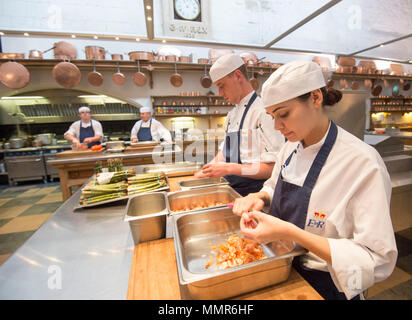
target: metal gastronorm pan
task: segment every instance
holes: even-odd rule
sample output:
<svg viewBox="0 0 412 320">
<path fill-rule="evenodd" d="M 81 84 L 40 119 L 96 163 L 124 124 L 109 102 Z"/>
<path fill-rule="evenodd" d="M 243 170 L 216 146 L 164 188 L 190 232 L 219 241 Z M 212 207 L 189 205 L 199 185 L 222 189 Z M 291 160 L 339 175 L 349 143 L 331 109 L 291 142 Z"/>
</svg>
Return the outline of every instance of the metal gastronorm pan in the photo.
<svg viewBox="0 0 412 320">
<path fill-rule="evenodd" d="M 223 185 L 228 185 L 229 183 L 224 177 L 221 177 L 217 178 L 204 178 L 187 180 L 178 182 L 178 187 L 179 185 L 180 190 L 188 190 L 198 188 L 209 187 Z"/>
<path fill-rule="evenodd" d="M 206 210 L 213 208 L 222 207 L 226 207 L 226 203 L 233 203 L 235 199 L 241 197 L 236 191 L 229 186 L 223 185 L 224 186 L 219 186 L 200 188 L 182 191 L 171 192 L 167 195 L 169 207 L 170 214 L 178 214 L 194 212 Z M 192 206 L 206 206 L 215 202 L 221 202 L 225 204 L 220 205 L 216 205 L 204 208 L 200 208 L 189 210 L 179 211 Z"/>
<path fill-rule="evenodd" d="M 197 171 L 198 171 L 202 168 L 202 164 L 198 163 L 186 162 L 176 162 L 174 163 L 151 164 L 147 165 L 140 165 L 136 167 L 137 173 L 146 173 L 163 172 L 169 177 L 186 175 L 190 175 Z"/>
<path fill-rule="evenodd" d="M 129 223 L 135 245 L 136 245 L 142 242 L 165 238 L 166 230 L 166 217 L 168 213 L 168 206 L 166 198 L 166 192 L 155 192 L 151 193 L 139 194 L 130 197 L 127 204 L 123 220 Z"/>
<path fill-rule="evenodd" d="M 177 215 L 173 216 L 174 241 L 179 282 L 186 286 L 191 297 L 195 299 L 223 299 L 236 296 L 285 281 L 289 276 L 293 257 L 305 253 L 305 249 L 299 247 L 292 243 L 277 241 L 267 245 L 262 245 L 267 258 L 262 260 L 222 270 L 215 267 L 205 268 L 206 263 L 210 258 L 210 245 L 217 245 L 225 242 L 231 234 L 239 233 L 239 217 L 233 214 L 230 208 L 219 208 L 206 211 L 201 211 L 194 213 Z"/>
</svg>

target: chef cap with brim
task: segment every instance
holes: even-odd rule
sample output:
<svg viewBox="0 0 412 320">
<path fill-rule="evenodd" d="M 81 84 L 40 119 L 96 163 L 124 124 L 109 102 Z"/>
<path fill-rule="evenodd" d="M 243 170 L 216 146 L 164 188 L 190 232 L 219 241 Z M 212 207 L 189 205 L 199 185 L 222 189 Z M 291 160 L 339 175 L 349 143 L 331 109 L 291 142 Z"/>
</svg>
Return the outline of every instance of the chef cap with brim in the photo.
<svg viewBox="0 0 412 320">
<path fill-rule="evenodd" d="M 79 108 L 78 111 L 79 113 L 84 112 L 90 112 L 90 108 L 86 106 L 83 106 Z"/>
<path fill-rule="evenodd" d="M 322 70 L 317 63 L 310 61 L 294 61 L 281 66 L 266 80 L 262 87 L 262 91 L 261 93 L 263 104 L 265 108 L 297 97 L 312 91 L 326 86 Z"/>
<path fill-rule="evenodd" d="M 222 56 L 218 58 L 212 66 L 209 72 L 211 78 L 213 82 L 215 82 L 231 73 L 232 72 L 237 69 L 244 64 L 244 62 L 240 55 L 231 53 Z"/>
<path fill-rule="evenodd" d="M 140 113 L 146 112 L 150 112 L 151 114 L 151 110 L 152 111 L 150 107 L 141 107 L 140 109 Z"/>
</svg>

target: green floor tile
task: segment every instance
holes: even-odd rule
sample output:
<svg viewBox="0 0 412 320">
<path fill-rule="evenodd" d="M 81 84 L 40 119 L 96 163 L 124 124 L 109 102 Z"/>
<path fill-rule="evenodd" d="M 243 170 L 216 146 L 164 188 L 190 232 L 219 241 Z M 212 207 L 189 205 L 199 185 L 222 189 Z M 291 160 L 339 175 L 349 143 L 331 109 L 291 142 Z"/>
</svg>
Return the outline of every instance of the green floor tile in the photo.
<svg viewBox="0 0 412 320">
<path fill-rule="evenodd" d="M 19 216 L 25 216 L 39 214 L 49 213 L 53 213 L 64 203 L 62 202 L 52 202 L 54 203 L 36 204 L 35 204 L 20 214 Z"/>
<path fill-rule="evenodd" d="M 22 245 L 26 242 L 35 231 L 24 231 L 26 232 L 21 232 L 5 234 L 0 234 L 0 254 L 9 254 L 13 253 Z"/>
</svg>

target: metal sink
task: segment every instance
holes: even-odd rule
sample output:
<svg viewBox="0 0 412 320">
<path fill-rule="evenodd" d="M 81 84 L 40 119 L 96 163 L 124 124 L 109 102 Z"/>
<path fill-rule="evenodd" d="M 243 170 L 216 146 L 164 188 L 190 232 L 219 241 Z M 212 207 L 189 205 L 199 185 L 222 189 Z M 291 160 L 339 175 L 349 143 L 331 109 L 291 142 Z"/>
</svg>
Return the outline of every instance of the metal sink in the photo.
<svg viewBox="0 0 412 320">
<path fill-rule="evenodd" d="M 267 245 L 262 245 L 267 258 L 262 260 L 222 270 L 215 267 L 205 268 L 206 263 L 210 258 L 210 245 L 217 245 L 225 242 L 231 234 L 240 234 L 239 224 L 240 218 L 232 213 L 230 208 L 219 208 L 195 213 L 177 215 L 173 216 L 173 222 L 174 240 L 179 281 L 181 285 L 185 285 L 191 297 L 195 299 L 224 299 L 236 296 L 282 282 L 288 279 L 290 272 L 293 257 L 303 254 L 306 250 L 290 242 L 276 241 Z"/>
</svg>

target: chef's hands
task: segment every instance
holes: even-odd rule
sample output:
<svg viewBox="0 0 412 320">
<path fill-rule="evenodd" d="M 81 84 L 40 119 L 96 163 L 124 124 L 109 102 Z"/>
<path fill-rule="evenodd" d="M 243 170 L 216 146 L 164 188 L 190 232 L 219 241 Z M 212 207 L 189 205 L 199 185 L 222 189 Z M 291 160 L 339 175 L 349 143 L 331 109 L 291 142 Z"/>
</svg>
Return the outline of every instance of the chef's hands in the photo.
<svg viewBox="0 0 412 320">
<path fill-rule="evenodd" d="M 247 239 L 255 241 L 259 243 L 265 244 L 279 239 L 288 240 L 288 236 L 290 232 L 291 228 L 296 227 L 290 223 L 277 218 L 259 211 L 252 211 L 243 213 L 240 222 L 240 226 L 243 236 Z"/>
<path fill-rule="evenodd" d="M 194 173 L 194 177 L 199 179 L 201 178 L 205 178 L 209 177 L 205 174 L 204 174 L 202 170 Z"/>
<path fill-rule="evenodd" d="M 232 210 L 234 214 L 240 216 L 244 213 L 253 210 L 255 210 L 259 211 L 263 209 L 264 205 L 264 201 L 254 194 L 253 193 L 246 196 L 247 197 L 237 198 L 235 200 L 234 205 Z"/>
<path fill-rule="evenodd" d="M 88 144 L 93 142 L 93 138 L 92 137 L 88 137 L 84 139 L 83 142 L 84 144 Z"/>
<path fill-rule="evenodd" d="M 132 138 L 132 142 L 131 140 L 132 143 L 137 143 L 138 142 L 138 138 Z"/>
<path fill-rule="evenodd" d="M 72 146 L 73 146 L 77 149 L 79 149 L 81 146 L 81 144 L 79 140 L 75 138 L 73 138 L 72 141 Z"/>
<path fill-rule="evenodd" d="M 207 177 L 214 178 L 221 177 L 226 175 L 231 174 L 231 165 L 233 164 L 227 163 L 209 163 L 204 166 L 203 167 L 201 171 L 204 176 Z"/>
</svg>

